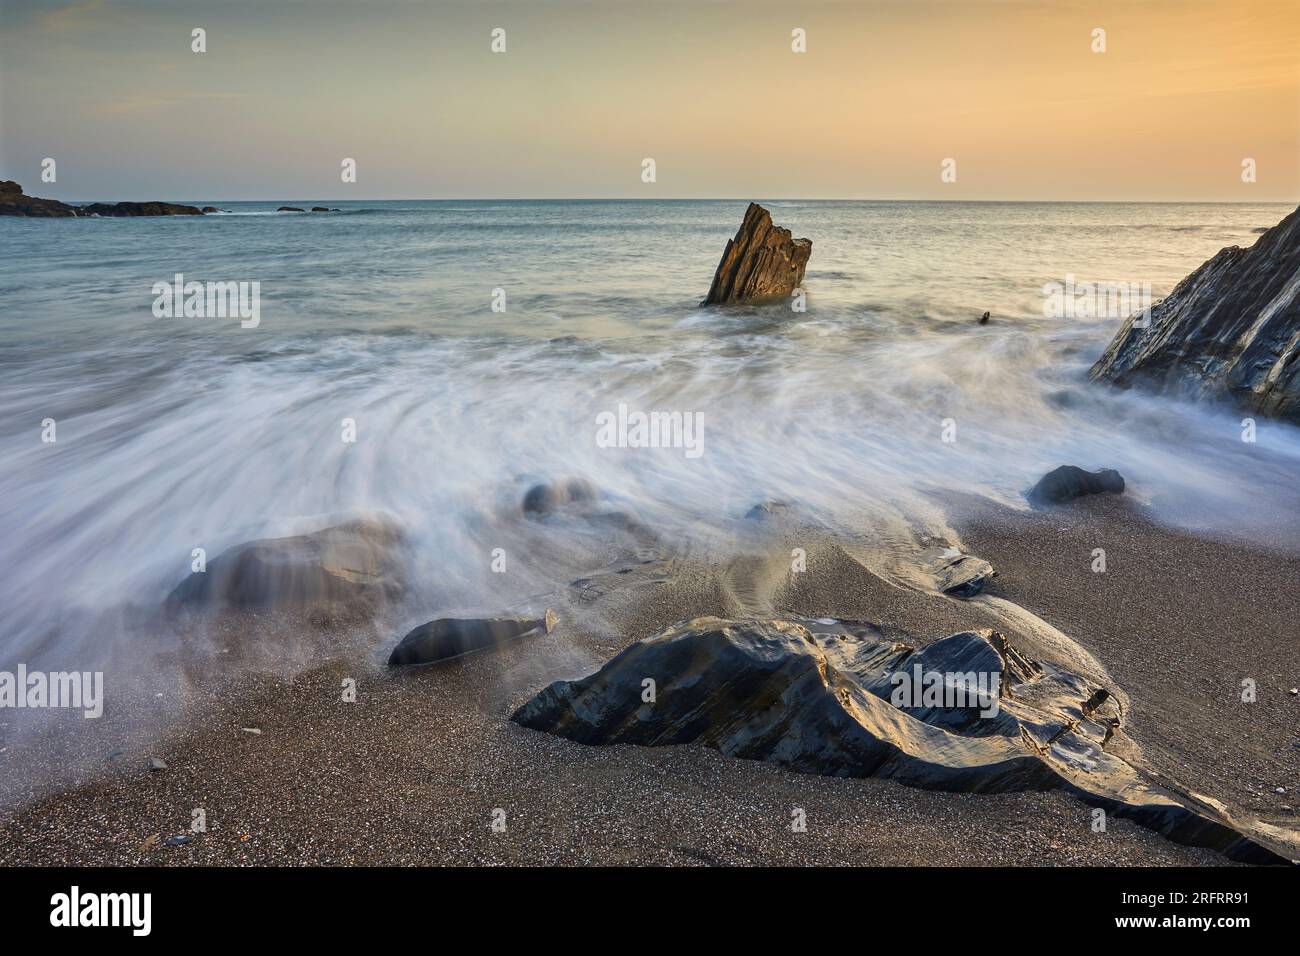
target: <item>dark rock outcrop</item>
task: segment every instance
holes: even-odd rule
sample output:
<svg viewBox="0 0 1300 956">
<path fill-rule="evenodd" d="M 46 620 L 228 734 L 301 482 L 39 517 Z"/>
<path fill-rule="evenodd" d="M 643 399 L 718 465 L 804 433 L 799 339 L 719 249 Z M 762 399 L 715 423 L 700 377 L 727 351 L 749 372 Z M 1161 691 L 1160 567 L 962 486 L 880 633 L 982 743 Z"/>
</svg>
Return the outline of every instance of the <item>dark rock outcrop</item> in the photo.
<svg viewBox="0 0 1300 956">
<path fill-rule="evenodd" d="M 59 201 L 26 196 L 17 182 L 5 181 L 0 183 L 0 215 L 8 215 L 32 217 L 69 217 L 86 216 L 119 217 L 184 215 L 202 215 L 206 210 L 193 206 L 153 201 L 147 202 L 94 203 L 78 206 L 73 206 Z"/>
<path fill-rule="evenodd" d="M 286 206 L 282 206 L 277 209 L 278 212 L 304 212 L 305 210 L 299 207 Z"/>
<path fill-rule="evenodd" d="M 559 619 L 553 610 L 548 609 L 541 619 L 505 617 L 478 619 L 437 619 L 415 628 L 405 635 L 391 653 L 388 662 L 389 666 L 401 666 L 433 663 L 447 660 L 467 654 L 496 648 L 507 642 L 532 634 L 551 633 Z"/>
<path fill-rule="evenodd" d="M 126 217 L 189 215 L 203 215 L 203 211 L 199 207 L 187 205 L 154 201 L 141 202 L 94 203 L 78 207 L 78 214 L 82 216 Z"/>
<path fill-rule="evenodd" d="M 1300 261 L 1300 212 L 1299 208 L 1261 236 L 1250 248 L 1226 247 L 1181 281 L 1170 295 L 1152 308 L 1149 323 L 1141 323 L 1141 314 L 1129 317 L 1091 371 L 1091 378 L 1124 386 L 1140 385 L 1189 399 L 1226 399 L 1246 410 L 1300 423 Z"/>
<path fill-rule="evenodd" d="M 314 206 L 310 208 L 312 212 L 327 212 L 331 211 L 328 207 L 318 206 Z"/>
<path fill-rule="evenodd" d="M 733 757 L 768 761 L 798 772 L 845 777 L 884 777 L 922 788 L 977 792 L 1059 788 L 1188 844 L 1212 847 L 1239 861 L 1284 862 L 1266 837 L 1244 836 L 1223 810 L 1207 800 L 1166 787 L 1141 768 L 1113 754 L 1113 744 L 1122 732 L 1122 712 L 1111 694 L 1057 665 L 1026 659 L 998 631 L 961 632 L 918 649 L 886 640 L 872 625 L 799 619 L 742 622 L 700 617 L 630 646 L 598 671 L 582 680 L 554 682 L 521 707 L 511 718 L 519 724 L 586 744 L 705 745 Z"/>
<path fill-rule="evenodd" d="M 1115 469 L 1102 469 L 1091 473 L 1072 465 L 1064 465 L 1053 470 L 1042 477 L 1027 494 L 1028 501 L 1037 505 L 1059 504 L 1082 496 L 1103 493 L 1122 494 L 1125 488 L 1125 480 Z"/>
<path fill-rule="evenodd" d="M 74 207 L 56 200 L 38 198 L 25 195 L 18 183 L 11 181 L 0 181 L 0 215 L 32 217 L 75 217 L 78 213 Z"/>
<path fill-rule="evenodd" d="M 728 241 L 703 305 L 761 302 L 789 297 L 802 282 L 812 246 L 810 239 L 793 239 L 790 230 L 775 226 L 768 211 L 757 203 L 750 203 L 735 238 Z"/>
<path fill-rule="evenodd" d="M 394 597 L 402 588 L 400 550 L 404 535 L 396 525 L 379 518 L 364 518 L 305 535 L 253 541 L 229 549 L 210 562 L 205 571 L 192 573 L 168 596 L 169 607 L 305 610 L 341 602 L 354 608 L 375 606 L 380 600 Z"/>
<path fill-rule="evenodd" d="M 201 208 L 201 212 L 205 214 L 222 212 L 219 208 L 214 206 L 205 206 Z"/>
</svg>

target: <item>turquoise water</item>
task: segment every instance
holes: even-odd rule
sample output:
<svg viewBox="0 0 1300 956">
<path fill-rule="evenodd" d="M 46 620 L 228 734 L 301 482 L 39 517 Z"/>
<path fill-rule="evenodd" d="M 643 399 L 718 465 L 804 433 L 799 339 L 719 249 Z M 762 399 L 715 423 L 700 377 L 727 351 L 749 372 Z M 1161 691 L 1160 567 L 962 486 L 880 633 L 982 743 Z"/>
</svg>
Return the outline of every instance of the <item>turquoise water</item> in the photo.
<svg viewBox="0 0 1300 956">
<path fill-rule="evenodd" d="M 677 540 L 733 520 L 760 498 L 795 499 L 827 523 L 851 525 L 886 505 L 898 514 L 926 514 L 972 492 L 1021 508 L 1023 489 L 1060 463 L 1118 467 L 1161 520 L 1227 534 L 1278 521 L 1278 490 L 1294 484 L 1300 433 L 1263 422 L 1255 446 L 1240 442 L 1239 414 L 1087 385 L 1084 376 L 1122 318 L 1045 318 L 1043 285 L 1067 279 L 1148 283 L 1156 299 L 1223 245 L 1247 245 L 1290 210 L 1280 205 L 766 202 L 777 222 L 814 241 L 803 314 L 783 305 L 733 310 L 698 309 L 722 249 L 742 217 L 745 202 L 482 202 L 344 202 L 336 214 L 275 214 L 276 203 L 219 203 L 229 214 L 154 219 L 0 220 L 0 448 L 0 604 L 7 618 L 0 659 L 61 636 L 76 609 L 155 603 L 188 572 L 191 552 L 320 524 L 326 516 L 370 508 L 391 512 L 407 524 L 449 604 L 502 604 L 501 583 L 481 573 L 523 491 L 536 479 L 579 474 Z M 260 282 L 260 324 L 250 329 L 229 318 L 156 318 L 152 286 L 179 272 L 188 280 Z M 606 448 L 596 442 L 596 416 L 619 406 L 702 415 L 702 455 L 691 459 L 678 448 Z M 546 567 L 530 567 L 517 593 L 550 583 Z M 41 442 L 43 420 L 57 421 L 57 441 Z M 343 419 L 355 422 L 356 442 L 342 441 Z M 505 290 L 505 312 L 492 311 L 494 289 Z M 941 441 L 945 419 L 955 424 L 957 442 Z"/>
</svg>

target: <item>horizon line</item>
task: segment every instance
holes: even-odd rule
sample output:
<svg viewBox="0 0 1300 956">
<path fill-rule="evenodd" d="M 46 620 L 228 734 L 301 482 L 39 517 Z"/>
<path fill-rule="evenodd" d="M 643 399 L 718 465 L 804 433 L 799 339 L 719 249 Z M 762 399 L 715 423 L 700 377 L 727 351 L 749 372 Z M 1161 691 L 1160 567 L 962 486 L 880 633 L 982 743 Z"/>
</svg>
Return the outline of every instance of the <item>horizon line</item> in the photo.
<svg viewBox="0 0 1300 956">
<path fill-rule="evenodd" d="M 825 198 L 769 197 L 761 200 L 743 197 L 507 197 L 474 196 L 470 197 L 366 197 L 355 199 L 333 198 L 308 198 L 272 199 L 242 198 L 209 199 L 202 202 L 253 203 L 389 202 L 612 202 L 777 202 L 832 203 L 867 202 L 878 203 L 977 203 L 1000 204 L 1118 204 L 1177 205 L 1194 204 L 1237 205 L 1300 204 L 1300 197 L 1289 199 L 1231 200 L 1215 199 L 1076 199 L 936 198 L 881 198 L 859 197 Z M 176 200 L 128 200 L 93 198 L 63 198 L 56 201 L 69 203 L 118 202 L 172 202 Z"/>
</svg>

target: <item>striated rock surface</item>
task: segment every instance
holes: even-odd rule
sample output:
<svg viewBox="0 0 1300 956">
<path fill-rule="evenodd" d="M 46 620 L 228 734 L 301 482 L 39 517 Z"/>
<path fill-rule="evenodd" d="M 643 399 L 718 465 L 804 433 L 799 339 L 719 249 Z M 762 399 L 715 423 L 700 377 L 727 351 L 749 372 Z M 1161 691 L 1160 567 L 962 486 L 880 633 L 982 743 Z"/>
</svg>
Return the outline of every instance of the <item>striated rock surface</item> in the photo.
<svg viewBox="0 0 1300 956">
<path fill-rule="evenodd" d="M 1091 473 L 1072 465 L 1063 465 L 1044 475 L 1027 494 L 1028 501 L 1037 505 L 1059 504 L 1082 496 L 1101 493 L 1122 494 L 1125 488 L 1125 481 L 1118 471 L 1111 469 L 1102 469 Z"/>
<path fill-rule="evenodd" d="M 934 577 L 936 589 L 945 594 L 963 598 L 971 598 L 981 593 L 987 581 L 996 575 L 996 571 L 988 561 L 950 547 L 935 547 L 928 550 L 921 555 L 922 563 Z"/>
<path fill-rule="evenodd" d="M 587 744 L 706 745 L 733 757 L 768 761 L 799 772 L 848 777 L 881 776 L 922 788 L 975 792 L 1061 788 L 1111 812 L 1133 818 L 1179 842 L 1214 848 L 1242 862 L 1285 862 L 1266 837 L 1246 836 L 1214 801 L 1165 788 L 1141 768 L 1112 753 L 1124 719 L 1114 695 L 1056 664 L 1029 660 L 996 631 L 961 632 L 918 649 L 886 639 L 870 624 L 801 619 L 735 621 L 700 617 L 630 646 L 586 679 L 554 682 L 521 707 L 511 718 L 519 724 Z"/>
<path fill-rule="evenodd" d="M 1300 212 L 1298 208 L 1246 249 L 1226 247 L 1185 278 L 1168 297 L 1152 308 L 1148 327 L 1139 327 L 1140 314 L 1129 318 L 1091 370 L 1091 378 L 1124 386 L 1142 385 L 1189 399 L 1226 399 L 1246 410 L 1300 423 L 1300 285 Z"/>
<path fill-rule="evenodd" d="M 435 663 L 475 652 L 494 649 L 505 643 L 531 634 L 550 633 L 558 622 L 558 617 L 553 610 L 548 609 L 542 618 L 503 617 L 476 619 L 437 619 L 415 628 L 406 634 L 390 654 L 388 665 L 395 666 Z"/>
<path fill-rule="evenodd" d="M 810 239 L 793 239 L 790 230 L 773 225 L 769 211 L 755 203 L 750 203 L 735 238 L 728 241 L 703 305 L 769 301 L 787 297 L 801 284 L 812 247 Z"/>
<path fill-rule="evenodd" d="M 370 607 L 402 590 L 400 548 L 404 538 L 399 528 L 383 518 L 364 518 L 306 535 L 252 541 L 229 549 L 210 562 L 206 571 L 192 573 L 169 595 L 168 604 L 173 607 L 254 609 L 277 608 L 299 610 L 343 603 L 355 608 Z"/>
</svg>

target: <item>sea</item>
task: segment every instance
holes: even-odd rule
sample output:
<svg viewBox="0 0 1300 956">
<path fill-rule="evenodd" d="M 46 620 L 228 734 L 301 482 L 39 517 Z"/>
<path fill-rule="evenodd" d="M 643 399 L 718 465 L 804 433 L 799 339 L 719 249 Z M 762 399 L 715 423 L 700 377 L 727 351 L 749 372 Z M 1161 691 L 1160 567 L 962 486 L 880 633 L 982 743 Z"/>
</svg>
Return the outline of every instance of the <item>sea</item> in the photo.
<svg viewBox="0 0 1300 956">
<path fill-rule="evenodd" d="M 200 200 L 226 211 L 201 217 L 0 220 L 0 663 L 26 659 L 54 641 L 94 642 L 97 616 L 117 608 L 154 606 L 190 572 L 196 547 L 212 558 L 234 543 L 321 527 L 341 515 L 382 511 L 411 530 L 422 574 L 441 582 L 458 607 L 479 607 L 497 531 L 533 483 L 579 476 L 669 541 L 719 533 L 760 501 L 791 501 L 826 526 L 851 528 L 878 506 L 921 515 L 981 498 L 1016 511 L 1036 478 L 1059 464 L 1120 469 L 1135 500 L 1159 521 L 1204 535 L 1249 535 L 1294 519 L 1281 492 L 1296 487 L 1300 429 L 1260 419 L 1249 434 L 1242 412 L 1088 382 L 1087 373 L 1130 310 L 1167 295 L 1182 278 L 1224 246 L 1247 246 L 1290 211 L 1288 205 L 808 201 L 760 199 L 778 224 L 813 242 L 801 296 L 764 306 L 700 307 L 721 253 L 745 213 L 746 201 L 309 201 L 338 211 L 283 213 L 272 203 Z M 171 309 L 177 275 L 183 283 L 244 283 L 257 320 Z M 667 426 L 651 448 L 644 434 L 601 435 L 601 425 L 654 412 L 696 426 L 689 436 Z M 529 589 L 547 580 L 547 568 L 530 567 Z"/>
</svg>

